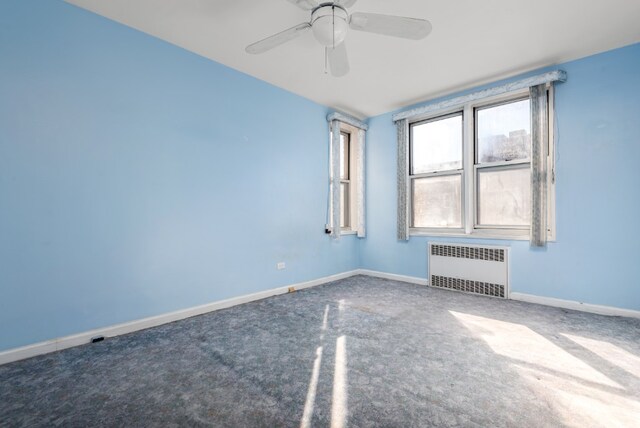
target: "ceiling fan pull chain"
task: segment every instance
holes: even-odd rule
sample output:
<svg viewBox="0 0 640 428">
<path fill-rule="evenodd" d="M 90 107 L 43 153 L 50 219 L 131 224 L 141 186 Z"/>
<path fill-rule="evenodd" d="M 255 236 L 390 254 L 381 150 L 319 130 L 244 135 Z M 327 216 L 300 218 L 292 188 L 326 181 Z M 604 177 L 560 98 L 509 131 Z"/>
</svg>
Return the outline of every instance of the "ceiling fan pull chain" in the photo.
<svg viewBox="0 0 640 428">
<path fill-rule="evenodd" d="M 324 57 L 325 61 L 324 62 L 324 74 L 328 74 L 328 48 L 326 47 L 325 46 L 324 55 L 325 53 Z"/>
<path fill-rule="evenodd" d="M 334 50 L 335 48 L 335 6 L 332 6 L 332 44 Z"/>
</svg>

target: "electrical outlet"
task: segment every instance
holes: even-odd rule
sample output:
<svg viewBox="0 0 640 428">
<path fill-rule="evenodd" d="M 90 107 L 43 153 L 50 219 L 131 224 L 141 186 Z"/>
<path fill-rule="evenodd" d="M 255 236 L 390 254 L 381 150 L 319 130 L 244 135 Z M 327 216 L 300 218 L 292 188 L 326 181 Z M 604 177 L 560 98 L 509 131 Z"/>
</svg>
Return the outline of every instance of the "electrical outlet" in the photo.
<svg viewBox="0 0 640 428">
<path fill-rule="evenodd" d="M 91 343 L 97 343 L 102 341 L 106 338 L 104 336 L 100 335 L 99 336 L 95 336 L 91 338 Z"/>
<path fill-rule="evenodd" d="M 278 263 L 277 264 L 277 268 L 278 270 L 282 270 L 286 268 L 285 262 L 280 262 Z"/>
</svg>

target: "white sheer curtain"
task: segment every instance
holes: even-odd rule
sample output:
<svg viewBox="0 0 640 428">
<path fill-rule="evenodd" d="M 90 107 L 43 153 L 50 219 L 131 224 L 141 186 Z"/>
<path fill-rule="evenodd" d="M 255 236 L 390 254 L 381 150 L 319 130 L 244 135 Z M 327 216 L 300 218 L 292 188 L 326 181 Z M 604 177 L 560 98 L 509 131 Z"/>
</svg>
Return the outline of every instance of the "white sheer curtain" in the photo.
<svg viewBox="0 0 640 428">
<path fill-rule="evenodd" d="M 530 87 L 531 109 L 531 220 L 530 246 L 545 247 L 547 240 L 547 215 L 548 211 L 547 202 L 548 176 L 548 111 L 547 88 L 546 83 Z"/>
<path fill-rule="evenodd" d="M 408 130 L 408 119 L 404 118 L 396 122 L 397 130 L 397 214 L 398 218 L 397 227 L 397 236 L 398 240 L 409 240 L 409 228 L 408 179 L 408 147 L 409 143 Z"/>
<path fill-rule="evenodd" d="M 335 239 L 339 239 L 341 230 L 340 226 L 341 222 L 340 219 L 341 209 L 340 186 L 340 121 L 336 120 L 331 120 L 331 154 L 330 159 L 331 165 L 330 176 L 331 182 L 330 186 L 331 200 L 331 213 L 330 217 L 331 221 L 331 237 Z"/>
<path fill-rule="evenodd" d="M 358 129 L 357 134 L 358 143 L 356 150 L 356 192 L 357 214 L 355 226 L 358 238 L 363 238 L 366 236 L 365 223 L 365 151 L 366 131 L 363 129 Z"/>
</svg>

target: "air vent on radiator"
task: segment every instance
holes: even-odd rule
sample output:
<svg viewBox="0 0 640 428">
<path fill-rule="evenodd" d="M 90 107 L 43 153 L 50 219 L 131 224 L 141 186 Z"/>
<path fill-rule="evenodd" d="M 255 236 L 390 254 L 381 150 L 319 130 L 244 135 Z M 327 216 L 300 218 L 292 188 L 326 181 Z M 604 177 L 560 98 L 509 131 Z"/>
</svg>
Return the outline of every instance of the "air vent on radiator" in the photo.
<svg viewBox="0 0 640 428">
<path fill-rule="evenodd" d="M 508 298 L 508 249 L 504 247 L 446 244 L 429 244 L 429 268 L 430 286 L 496 297 Z"/>
<path fill-rule="evenodd" d="M 501 248 L 477 247 L 433 244 L 431 247 L 431 254 L 441 256 L 473 259 L 482 260 L 498 261 L 503 262 L 505 250 Z"/>
<path fill-rule="evenodd" d="M 502 285 L 462 279 L 432 275 L 431 278 L 431 285 L 435 287 L 446 288 L 466 292 L 491 296 L 498 297 L 505 297 L 505 287 Z"/>
</svg>

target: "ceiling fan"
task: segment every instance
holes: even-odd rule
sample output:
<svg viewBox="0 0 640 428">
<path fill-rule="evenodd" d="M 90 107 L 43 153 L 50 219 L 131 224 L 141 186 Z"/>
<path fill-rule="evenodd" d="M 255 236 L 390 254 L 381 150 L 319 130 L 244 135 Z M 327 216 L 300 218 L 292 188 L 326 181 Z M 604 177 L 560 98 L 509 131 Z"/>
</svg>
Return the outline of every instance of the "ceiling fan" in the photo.
<svg viewBox="0 0 640 428">
<path fill-rule="evenodd" d="M 421 19 L 357 12 L 349 14 L 346 9 L 353 6 L 357 0 L 338 0 L 327 2 L 320 2 L 316 0 L 287 0 L 303 9 L 311 12 L 310 21 L 300 24 L 245 47 L 248 54 L 260 54 L 265 52 L 300 36 L 311 29 L 314 36 L 319 43 L 325 47 L 325 53 L 332 75 L 338 77 L 346 75 L 350 69 L 344 40 L 349 29 L 415 40 L 424 39 L 431 31 L 432 27 L 429 21 Z"/>
</svg>

